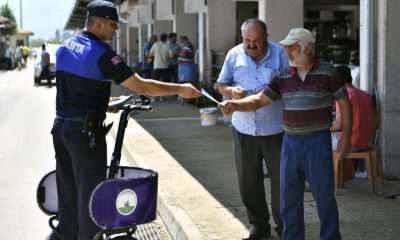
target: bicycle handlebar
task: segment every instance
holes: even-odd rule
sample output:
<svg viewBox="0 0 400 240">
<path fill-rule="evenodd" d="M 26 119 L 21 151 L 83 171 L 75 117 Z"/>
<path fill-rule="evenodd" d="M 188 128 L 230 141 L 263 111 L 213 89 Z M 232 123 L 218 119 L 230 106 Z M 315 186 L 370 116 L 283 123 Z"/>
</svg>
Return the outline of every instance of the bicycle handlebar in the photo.
<svg viewBox="0 0 400 240">
<path fill-rule="evenodd" d="M 112 102 L 109 103 L 108 108 L 110 110 L 126 110 L 124 109 L 130 110 L 143 111 L 147 111 L 149 112 L 153 110 L 151 106 L 147 105 L 150 104 L 150 100 L 147 96 L 139 95 L 140 99 L 133 99 L 133 95 L 128 95 L 130 96 L 123 96 L 119 97 L 122 99 Z"/>
<path fill-rule="evenodd" d="M 134 110 L 141 111 L 145 111 L 149 112 L 153 111 L 153 108 L 151 106 L 145 105 L 146 106 L 140 105 L 130 105 L 131 109 Z"/>
</svg>

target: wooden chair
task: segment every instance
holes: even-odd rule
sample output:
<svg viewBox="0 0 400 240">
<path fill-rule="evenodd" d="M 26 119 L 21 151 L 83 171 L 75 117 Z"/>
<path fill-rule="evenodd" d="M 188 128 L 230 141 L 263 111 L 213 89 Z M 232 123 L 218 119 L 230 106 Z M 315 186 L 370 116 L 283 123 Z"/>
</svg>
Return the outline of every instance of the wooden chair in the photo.
<svg viewBox="0 0 400 240">
<path fill-rule="evenodd" d="M 372 147 L 367 150 L 359 152 L 353 152 L 348 155 L 345 159 L 339 159 L 339 154 L 337 151 L 333 151 L 333 163 L 334 167 L 335 187 L 335 193 L 338 187 L 344 187 L 344 168 L 345 164 L 344 163 L 346 159 L 364 159 L 366 162 L 368 175 L 370 186 L 371 192 L 373 196 L 377 196 L 376 177 L 377 171 L 381 180 L 382 186 L 384 182 L 383 178 L 382 163 L 381 158 L 377 157 L 377 151 L 376 147 Z"/>
</svg>

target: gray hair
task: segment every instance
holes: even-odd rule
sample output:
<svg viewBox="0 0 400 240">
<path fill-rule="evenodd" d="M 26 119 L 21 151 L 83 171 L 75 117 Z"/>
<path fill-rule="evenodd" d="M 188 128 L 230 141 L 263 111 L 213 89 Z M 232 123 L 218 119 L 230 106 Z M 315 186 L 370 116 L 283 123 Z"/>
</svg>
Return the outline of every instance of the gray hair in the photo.
<svg viewBox="0 0 400 240">
<path fill-rule="evenodd" d="M 241 27 L 242 35 L 243 38 L 244 36 L 244 32 L 248 24 L 252 24 L 252 23 L 257 25 L 261 27 L 264 32 L 264 34 L 267 34 L 267 27 L 266 25 L 262 20 L 254 18 L 250 18 L 252 19 L 248 19 L 244 21 Z"/>
<path fill-rule="evenodd" d="M 301 51 L 304 52 L 306 47 L 310 48 L 313 54 L 315 51 L 315 45 L 313 43 L 305 41 L 299 41 L 298 43 L 301 47 Z"/>
</svg>

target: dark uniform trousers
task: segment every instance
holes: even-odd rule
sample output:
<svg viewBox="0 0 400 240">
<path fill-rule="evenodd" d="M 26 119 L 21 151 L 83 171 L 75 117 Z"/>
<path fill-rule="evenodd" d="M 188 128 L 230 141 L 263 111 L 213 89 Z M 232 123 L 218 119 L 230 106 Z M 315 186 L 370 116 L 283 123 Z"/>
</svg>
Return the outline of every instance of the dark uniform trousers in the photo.
<svg viewBox="0 0 400 240">
<path fill-rule="evenodd" d="M 89 139 L 88 134 L 82 133 L 82 122 L 67 120 L 60 118 L 56 118 L 52 130 L 53 140 L 56 157 L 56 172 L 59 207 L 59 227 L 62 234 L 62 239 L 67 240 L 86 240 L 93 239 L 94 235 L 100 230 L 90 217 L 89 210 L 89 202 L 92 191 L 100 182 L 106 179 L 107 159 L 107 148 L 104 134 L 98 133 L 96 139 L 96 144 L 93 148 L 89 148 Z M 79 213 L 78 217 L 75 213 Z"/>
<path fill-rule="evenodd" d="M 234 129 L 233 131 L 234 139 L 234 154 L 236 162 L 236 168 L 238 176 L 239 186 L 242 200 L 246 208 L 249 221 L 251 224 L 264 225 L 270 227 L 269 222 L 270 216 L 265 196 L 263 165 L 263 158 L 266 159 L 268 172 L 270 173 L 271 189 L 271 194 L 272 216 L 279 229 L 283 229 L 283 223 L 280 214 L 279 198 L 280 176 L 280 162 L 281 148 L 283 133 L 267 136 L 254 136 L 243 134 Z"/>
</svg>

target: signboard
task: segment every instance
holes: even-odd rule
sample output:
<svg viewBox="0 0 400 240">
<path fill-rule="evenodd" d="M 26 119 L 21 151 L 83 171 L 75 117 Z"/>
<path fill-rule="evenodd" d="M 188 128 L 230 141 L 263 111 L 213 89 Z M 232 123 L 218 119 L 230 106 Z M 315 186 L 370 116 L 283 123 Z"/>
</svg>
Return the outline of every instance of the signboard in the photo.
<svg viewBox="0 0 400 240">
<path fill-rule="evenodd" d="M 152 0 L 139 0 L 138 4 L 141 5 L 145 5 L 150 4 L 154 1 Z"/>
<path fill-rule="evenodd" d="M 156 20 L 174 20 L 173 7 L 173 0 L 156 0 Z"/>
<path fill-rule="evenodd" d="M 149 24 L 153 23 L 152 9 L 152 5 L 150 4 L 148 5 L 139 5 L 138 8 L 138 20 L 140 24 Z"/>
<path fill-rule="evenodd" d="M 184 12 L 187 13 L 203 13 L 207 12 L 207 0 L 184 0 Z"/>
<path fill-rule="evenodd" d="M 128 26 L 131 27 L 138 27 L 139 25 L 139 10 L 138 6 L 129 6 L 129 10 L 128 15 L 129 15 L 127 21 L 128 19 Z"/>
</svg>

